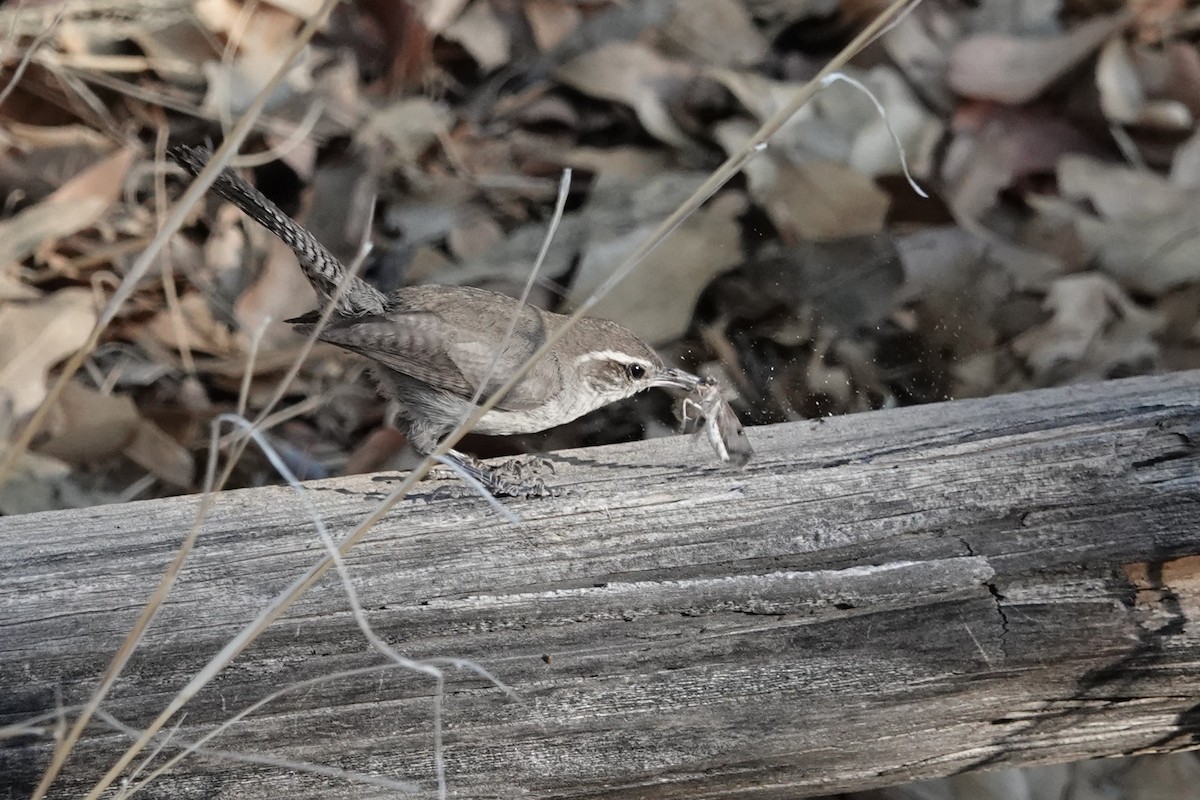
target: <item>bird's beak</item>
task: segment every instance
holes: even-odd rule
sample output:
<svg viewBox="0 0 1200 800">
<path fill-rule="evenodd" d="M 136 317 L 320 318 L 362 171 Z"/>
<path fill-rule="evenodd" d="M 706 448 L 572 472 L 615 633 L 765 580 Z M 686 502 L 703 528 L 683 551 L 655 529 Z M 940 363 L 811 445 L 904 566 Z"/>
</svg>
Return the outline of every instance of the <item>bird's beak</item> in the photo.
<svg viewBox="0 0 1200 800">
<path fill-rule="evenodd" d="M 651 385 L 654 387 L 680 389 L 686 392 L 694 392 L 704 383 L 704 379 L 679 369 L 671 368 L 665 368 L 656 376 Z"/>
</svg>

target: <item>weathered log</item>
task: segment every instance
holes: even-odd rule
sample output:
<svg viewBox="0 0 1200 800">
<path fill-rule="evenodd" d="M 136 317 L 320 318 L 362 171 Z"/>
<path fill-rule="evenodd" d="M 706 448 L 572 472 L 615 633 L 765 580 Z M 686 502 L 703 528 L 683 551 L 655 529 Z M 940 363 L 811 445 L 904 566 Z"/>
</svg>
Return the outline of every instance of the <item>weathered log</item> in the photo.
<svg viewBox="0 0 1200 800">
<path fill-rule="evenodd" d="M 514 689 L 517 701 L 470 672 L 449 672 L 445 700 L 445 772 L 451 797 L 775 798 L 870 787 L 985 767 L 1196 747 L 1200 726 L 1200 372 L 1190 372 L 751 429 L 758 457 L 741 473 L 714 465 L 704 443 L 681 437 L 555 454 L 561 497 L 509 503 L 524 522 L 507 524 L 475 497 L 442 499 L 425 483 L 349 555 L 348 566 L 374 630 L 408 656 L 472 658 Z M 0 519 L 0 686 L 4 687 L 3 723 L 85 699 L 191 523 L 198 499 L 181 498 Z M 104 707 L 129 725 L 145 725 L 225 640 L 323 553 L 305 510 L 289 489 L 276 487 L 225 493 L 179 583 Z M 279 698 L 211 743 L 212 748 L 273 755 L 414 781 L 434 796 L 430 678 L 394 670 L 321 682 Z M 284 685 L 386 661 L 364 641 L 332 572 L 190 704 L 176 736 L 192 741 L 234 712 Z M 193 756 L 151 787 L 145 796 L 179 798 L 376 797 L 396 793 L 332 778 Z M 361 476 L 307 484 L 308 494 L 336 537 L 372 510 L 395 476 Z M 75 797 L 104 771 L 129 740 L 98 724 L 78 747 L 51 796 Z M 48 759 L 49 739 L 29 736 L 0 749 L 1 796 L 24 796 Z"/>
</svg>

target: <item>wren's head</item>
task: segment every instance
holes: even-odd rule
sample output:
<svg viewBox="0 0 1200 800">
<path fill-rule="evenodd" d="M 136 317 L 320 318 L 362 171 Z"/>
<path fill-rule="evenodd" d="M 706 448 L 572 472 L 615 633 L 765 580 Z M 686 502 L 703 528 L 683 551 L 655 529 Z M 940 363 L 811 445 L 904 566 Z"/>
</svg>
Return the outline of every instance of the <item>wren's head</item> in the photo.
<svg viewBox="0 0 1200 800">
<path fill-rule="evenodd" d="M 697 378 L 685 372 L 664 367 L 657 353 L 626 329 L 612 322 L 585 318 L 579 326 L 578 346 L 570 348 L 573 358 L 569 368 L 573 370 L 578 389 L 590 395 L 587 405 L 596 408 L 654 387 L 673 388 L 689 391 L 697 386 Z"/>
</svg>

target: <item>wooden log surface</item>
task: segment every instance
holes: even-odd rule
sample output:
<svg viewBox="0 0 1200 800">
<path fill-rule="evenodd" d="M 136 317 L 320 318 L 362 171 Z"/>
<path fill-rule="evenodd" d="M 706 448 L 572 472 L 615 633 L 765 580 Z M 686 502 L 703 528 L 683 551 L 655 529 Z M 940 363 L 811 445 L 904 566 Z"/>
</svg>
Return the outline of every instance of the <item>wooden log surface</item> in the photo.
<svg viewBox="0 0 1200 800">
<path fill-rule="evenodd" d="M 508 503 L 524 521 L 509 525 L 475 497 L 433 498 L 431 481 L 398 506 L 346 560 L 374 631 L 408 656 L 471 658 L 513 688 L 516 701 L 473 673 L 449 671 L 444 704 L 445 764 L 450 796 L 478 798 L 787 798 L 883 785 L 983 767 L 1196 747 L 1200 735 L 1200 371 L 750 429 L 758 457 L 741 473 L 715 465 L 705 443 L 682 437 L 554 454 L 562 497 Z M 85 699 L 193 520 L 196 497 L 0 519 L 0 724 Z M 271 487 L 223 494 L 180 581 L 104 707 L 127 725 L 145 725 L 234 632 L 323 554 L 309 517 L 289 488 Z M 218 749 L 277 756 L 414 781 L 423 797 L 437 796 L 432 743 L 432 679 L 390 670 L 323 681 L 277 698 L 210 744 Z M 176 735 L 189 741 L 278 687 L 385 662 L 356 628 L 341 583 L 330 573 L 190 704 Z M 396 792 L 277 768 L 192 757 L 142 795 L 162 798 L 393 797 Z M 336 537 L 362 518 L 392 486 L 393 475 L 310 482 L 307 493 Z M 100 724 L 90 729 L 51 796 L 75 797 L 106 769 L 128 740 Z M 25 797 L 49 754 L 48 739 L 28 736 L 0 748 L 0 797 Z"/>
</svg>

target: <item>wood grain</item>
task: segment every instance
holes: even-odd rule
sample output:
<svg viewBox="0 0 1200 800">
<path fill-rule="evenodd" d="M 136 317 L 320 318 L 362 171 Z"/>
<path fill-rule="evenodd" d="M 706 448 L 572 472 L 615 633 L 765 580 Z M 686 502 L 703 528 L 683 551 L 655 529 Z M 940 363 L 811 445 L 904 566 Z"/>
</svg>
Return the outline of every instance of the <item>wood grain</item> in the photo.
<svg viewBox="0 0 1200 800">
<path fill-rule="evenodd" d="M 1200 373 L 1193 372 L 750 429 L 758 457 L 741 473 L 714 465 L 704 442 L 682 437 L 554 454 L 563 497 L 508 503 L 524 522 L 505 524 L 477 498 L 435 498 L 431 481 L 397 507 L 347 561 L 373 629 L 408 656 L 472 658 L 514 689 L 517 701 L 468 671 L 449 671 L 445 702 L 446 772 L 451 796 L 479 798 L 787 798 L 889 784 L 982 767 L 1196 747 L 1200 736 Z M 0 519 L 1 724 L 84 699 L 192 522 L 197 499 L 185 498 Z M 302 505 L 289 489 L 273 487 L 224 494 L 170 599 L 104 708 L 131 726 L 145 724 L 234 632 L 323 553 Z M 211 744 L 222 749 L 279 756 L 414 781 L 434 797 L 431 679 L 390 669 L 318 683 L 278 698 Z M 329 575 L 190 704 L 177 736 L 191 740 L 274 689 L 343 670 L 384 664 L 355 626 L 340 582 Z M 162 798 L 384 797 L 392 791 L 273 768 L 192 757 L 145 793 Z M 391 487 L 394 476 L 376 475 L 307 483 L 308 495 L 336 537 L 364 516 Z M 107 768 L 127 740 L 98 725 L 78 749 L 52 796 L 73 797 Z M 24 797 L 49 755 L 48 739 L 28 735 L 0 750 L 0 797 Z"/>
</svg>

